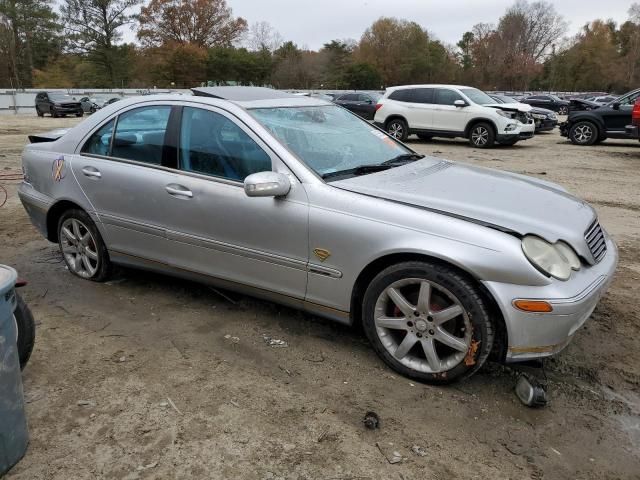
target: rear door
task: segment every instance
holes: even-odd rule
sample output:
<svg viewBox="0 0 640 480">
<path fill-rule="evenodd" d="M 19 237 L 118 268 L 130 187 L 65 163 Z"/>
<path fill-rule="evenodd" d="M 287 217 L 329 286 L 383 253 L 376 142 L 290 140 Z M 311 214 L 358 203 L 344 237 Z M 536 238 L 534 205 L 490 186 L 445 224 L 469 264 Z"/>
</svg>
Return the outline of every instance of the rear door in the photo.
<svg viewBox="0 0 640 480">
<path fill-rule="evenodd" d="M 428 130 L 432 128 L 434 108 L 433 99 L 433 88 L 411 88 L 398 90 L 392 93 L 389 98 L 396 99 L 405 106 L 404 116 L 405 116 L 411 129 L 422 130 Z"/>
<path fill-rule="evenodd" d="M 358 104 L 360 100 L 359 94 L 355 93 L 347 94 L 341 96 L 337 99 L 335 103 L 359 115 L 359 109 Z"/>
<path fill-rule="evenodd" d="M 164 143 L 173 109 L 169 104 L 154 104 L 131 108 L 103 124 L 90 135 L 72 161 L 72 170 L 104 228 L 105 240 L 110 251 L 117 253 L 166 263 L 171 254 L 166 237 L 167 222 L 171 215 L 169 198 L 165 186 L 175 182 L 176 174 L 167 168 L 171 163 L 175 164 L 176 148 Z"/>
</svg>

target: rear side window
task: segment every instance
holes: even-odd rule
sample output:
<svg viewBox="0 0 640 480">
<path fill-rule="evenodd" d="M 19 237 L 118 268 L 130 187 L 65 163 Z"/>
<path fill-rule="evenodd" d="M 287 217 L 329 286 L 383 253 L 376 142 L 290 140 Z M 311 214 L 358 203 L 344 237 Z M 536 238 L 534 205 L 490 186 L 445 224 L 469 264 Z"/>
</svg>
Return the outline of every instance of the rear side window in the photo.
<svg viewBox="0 0 640 480">
<path fill-rule="evenodd" d="M 344 101 L 358 101 L 359 99 L 359 95 L 357 94 L 347 94 L 340 97 L 339 100 Z"/>
<path fill-rule="evenodd" d="M 134 109 L 124 113 L 119 116 L 113 141 L 111 155 L 113 157 L 157 165 L 162 164 L 162 154 L 166 130 L 171 110 L 171 106 L 152 106 Z"/>
<path fill-rule="evenodd" d="M 224 116 L 214 112 L 197 108 L 185 107 L 183 111 L 180 137 L 179 160 L 181 170 L 239 181 L 243 181 L 249 174 L 265 171 L 272 171 L 271 158 L 251 137 L 232 121 Z"/>
<path fill-rule="evenodd" d="M 111 120 L 95 132 L 84 145 L 81 151 L 83 153 L 104 156 L 108 156 L 113 132 L 114 120 Z"/>
<path fill-rule="evenodd" d="M 436 89 L 435 96 L 435 103 L 441 105 L 454 105 L 455 100 L 463 100 L 460 94 L 452 90 L 444 89 Z"/>
<path fill-rule="evenodd" d="M 401 90 L 396 90 L 391 93 L 388 98 L 392 100 L 403 102 L 408 102 L 412 101 L 410 99 L 412 90 L 410 89 L 403 89 Z"/>
</svg>

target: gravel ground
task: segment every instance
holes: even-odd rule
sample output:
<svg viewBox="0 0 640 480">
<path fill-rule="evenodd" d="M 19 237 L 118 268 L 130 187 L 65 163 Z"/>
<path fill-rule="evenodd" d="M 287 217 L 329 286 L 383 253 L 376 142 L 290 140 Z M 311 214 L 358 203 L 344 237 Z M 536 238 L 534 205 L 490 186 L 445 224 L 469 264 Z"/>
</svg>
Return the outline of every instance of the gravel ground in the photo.
<svg viewBox="0 0 640 480">
<path fill-rule="evenodd" d="M 640 362 L 638 337 L 640 333 L 638 283 L 640 275 L 640 145 L 636 142 L 612 141 L 590 148 L 573 147 L 555 131 L 511 147 L 475 151 L 460 140 L 409 143 L 418 151 L 450 159 L 527 174 L 559 183 L 596 206 L 602 223 L 619 243 L 621 260 L 616 279 L 592 317 L 565 351 L 546 365 L 551 401 L 549 407 L 535 411 L 522 406 L 513 393 L 515 370 L 490 363 L 468 382 L 440 388 L 414 383 L 391 372 L 376 356 L 360 333 L 284 307 L 227 292 L 221 295 L 206 286 L 128 269 L 110 283 L 97 284 L 76 279 L 66 271 L 56 246 L 44 241 L 30 223 L 16 195 L 16 183 L 5 182 L 10 198 L 0 210 L 0 262 L 15 266 L 30 283 L 22 291 L 38 322 L 36 348 L 23 376 L 31 441 L 26 457 L 5 477 L 10 480 L 119 478 L 356 479 L 472 478 L 483 479 L 640 479 Z M 20 151 L 29 133 L 75 124 L 78 120 L 4 116 L 0 118 L 0 174 L 20 170 Z M 371 409 L 382 418 L 379 430 L 365 430 L 361 419 Z M 265 343 L 264 336 L 284 340 L 288 346 L 275 348 Z M 391 465 L 385 455 L 397 452 L 403 460 Z"/>
</svg>

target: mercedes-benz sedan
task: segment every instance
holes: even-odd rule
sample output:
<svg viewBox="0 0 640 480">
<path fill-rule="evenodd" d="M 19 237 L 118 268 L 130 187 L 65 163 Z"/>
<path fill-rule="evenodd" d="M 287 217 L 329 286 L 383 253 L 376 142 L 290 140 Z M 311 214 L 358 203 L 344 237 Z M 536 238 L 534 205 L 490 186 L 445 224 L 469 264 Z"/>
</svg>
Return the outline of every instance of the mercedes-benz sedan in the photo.
<svg viewBox="0 0 640 480">
<path fill-rule="evenodd" d="M 472 375 L 492 353 L 499 360 L 520 361 L 557 354 L 590 316 L 610 282 L 617 263 L 617 248 L 600 224 L 593 209 L 558 185 L 523 176 L 422 156 L 345 109 L 320 99 L 294 96 L 267 89 L 226 87 L 195 90 L 196 96 L 151 96 L 122 100 L 103 109 L 67 132 L 33 135 L 23 154 L 24 180 L 18 192 L 32 220 L 46 238 L 57 243 L 71 273 L 94 282 L 107 279 L 113 264 L 132 266 L 204 281 L 297 307 L 346 324 L 361 323 L 375 351 L 392 368 L 409 377 L 432 383 L 444 383 Z"/>
</svg>

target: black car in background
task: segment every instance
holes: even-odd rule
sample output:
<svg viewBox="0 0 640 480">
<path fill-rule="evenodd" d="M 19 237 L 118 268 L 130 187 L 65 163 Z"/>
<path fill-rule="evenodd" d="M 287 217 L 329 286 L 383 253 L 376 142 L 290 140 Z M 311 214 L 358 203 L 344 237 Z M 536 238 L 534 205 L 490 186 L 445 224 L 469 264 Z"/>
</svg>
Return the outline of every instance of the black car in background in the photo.
<svg viewBox="0 0 640 480">
<path fill-rule="evenodd" d="M 69 115 L 74 115 L 78 117 L 82 117 L 84 113 L 81 103 L 69 95 L 64 93 L 54 92 L 40 92 L 36 95 L 35 106 L 37 115 L 41 117 L 46 113 L 50 114 L 53 117 L 57 117 Z"/>
<path fill-rule="evenodd" d="M 592 145 L 609 138 L 629 139 L 633 138 L 626 130 L 626 126 L 632 123 L 632 114 L 634 103 L 640 96 L 640 89 L 636 89 L 603 106 L 589 110 L 571 112 L 567 120 L 560 125 L 561 135 L 569 138 L 572 143 L 578 145 Z"/>
<path fill-rule="evenodd" d="M 538 95 L 531 95 L 520 100 L 521 103 L 525 103 L 535 107 L 548 109 L 563 115 L 569 114 L 569 101 L 563 100 L 554 95 L 544 94 Z"/>
<path fill-rule="evenodd" d="M 535 124 L 535 133 L 552 130 L 557 126 L 558 122 L 557 116 L 555 112 L 551 110 L 535 107 L 532 106 L 530 113 L 534 120 Z M 509 96 L 493 94 L 488 95 L 496 101 L 496 102 L 501 104 L 508 103 L 519 103 L 519 101 Z"/>
<path fill-rule="evenodd" d="M 375 115 L 377 101 L 383 96 L 379 93 L 375 92 L 355 92 L 339 95 L 333 102 L 349 110 L 367 120 L 373 120 Z"/>
</svg>

